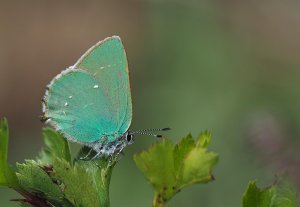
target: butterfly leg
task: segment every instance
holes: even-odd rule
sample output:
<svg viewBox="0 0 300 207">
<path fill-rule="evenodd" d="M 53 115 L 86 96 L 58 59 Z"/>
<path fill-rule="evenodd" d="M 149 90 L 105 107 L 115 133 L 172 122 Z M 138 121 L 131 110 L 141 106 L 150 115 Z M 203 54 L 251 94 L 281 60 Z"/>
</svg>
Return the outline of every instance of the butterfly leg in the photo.
<svg viewBox="0 0 300 207">
<path fill-rule="evenodd" d="M 116 154 L 116 162 L 119 162 L 124 156 L 125 158 L 125 154 L 122 147 L 119 151 L 118 149 L 118 152 Z"/>
<path fill-rule="evenodd" d="M 109 160 L 109 164 L 110 166 L 114 165 L 114 164 L 119 162 L 125 155 L 123 151 L 121 150 L 123 149 L 119 150 L 116 154 L 109 155 L 108 160 Z M 121 153 L 121 157 L 120 155 Z"/>
<path fill-rule="evenodd" d="M 93 160 L 101 156 L 101 151 L 98 151 L 100 152 L 96 152 L 98 153 L 89 160 Z"/>
<path fill-rule="evenodd" d="M 85 160 L 89 157 L 93 150 L 92 147 L 89 152 L 83 157 L 78 158 L 81 160 Z"/>
<path fill-rule="evenodd" d="M 120 159 L 117 154 L 117 157 L 116 155 L 109 155 L 108 160 L 109 166 L 112 166 L 116 164 L 116 162 L 117 164 Z"/>
</svg>

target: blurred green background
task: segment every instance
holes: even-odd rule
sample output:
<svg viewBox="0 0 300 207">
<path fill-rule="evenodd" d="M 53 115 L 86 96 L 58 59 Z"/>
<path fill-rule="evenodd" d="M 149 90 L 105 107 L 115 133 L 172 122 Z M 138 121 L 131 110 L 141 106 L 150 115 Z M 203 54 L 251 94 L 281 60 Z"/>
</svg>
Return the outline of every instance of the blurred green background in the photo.
<svg viewBox="0 0 300 207">
<path fill-rule="evenodd" d="M 258 179 L 260 186 L 270 185 L 276 173 L 288 172 L 295 185 L 300 189 L 300 158 L 299 154 L 300 120 L 300 38 L 300 3 L 296 1 L 225 0 L 164 0 L 72 1 L 38 1 L 34 0 L 20 1 L 0 1 L 0 117 L 8 117 L 11 133 L 8 160 L 12 163 L 35 157 L 42 146 L 41 131 L 42 125 L 39 120 L 41 113 L 41 100 L 46 85 L 57 73 L 71 65 L 92 45 L 108 36 L 119 35 L 124 43 L 129 61 L 134 112 L 132 129 L 171 127 L 172 131 L 166 135 L 175 142 L 191 131 L 196 137 L 200 131 L 208 129 L 213 132 L 213 142 L 210 149 L 220 154 L 220 161 L 214 171 L 215 181 L 209 184 L 193 186 L 182 191 L 170 202 L 170 206 L 205 206 L 209 207 L 240 206 L 242 195 L 249 180 Z M 149 147 L 156 140 L 142 136 L 136 138 L 136 143 L 125 150 L 126 155 L 114 169 L 111 186 L 111 206 L 151 206 L 152 190 L 136 167 L 132 159 L 133 154 Z M 1 188 L 0 193 L 1 206 L 18 206 L 8 199 L 19 197 L 14 191 Z"/>
</svg>

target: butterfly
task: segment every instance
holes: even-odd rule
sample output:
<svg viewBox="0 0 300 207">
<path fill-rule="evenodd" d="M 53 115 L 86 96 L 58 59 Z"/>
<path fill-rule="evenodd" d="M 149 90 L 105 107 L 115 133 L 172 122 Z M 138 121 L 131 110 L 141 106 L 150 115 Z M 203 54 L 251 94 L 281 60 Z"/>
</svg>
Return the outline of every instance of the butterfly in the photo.
<svg viewBox="0 0 300 207">
<path fill-rule="evenodd" d="M 68 140 L 82 144 L 89 147 L 97 153 L 92 159 L 115 154 L 119 154 L 126 146 L 133 143 L 134 134 L 143 134 L 161 137 L 161 135 L 151 133 L 151 131 L 164 131 L 170 128 L 141 130 L 133 132 L 128 130 L 132 120 L 132 104 L 130 86 L 128 65 L 125 51 L 121 39 L 117 36 L 111 36 L 99 42 L 88 50 L 74 65 L 64 70 L 54 78 L 46 88 L 45 94 L 42 100 L 43 112 L 42 120 L 63 134 Z"/>
</svg>

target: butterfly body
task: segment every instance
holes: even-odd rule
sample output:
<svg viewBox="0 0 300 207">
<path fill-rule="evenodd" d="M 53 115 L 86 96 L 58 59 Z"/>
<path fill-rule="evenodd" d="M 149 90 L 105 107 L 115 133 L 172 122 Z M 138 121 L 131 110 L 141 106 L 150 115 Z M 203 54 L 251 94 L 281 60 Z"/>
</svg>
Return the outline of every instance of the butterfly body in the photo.
<svg viewBox="0 0 300 207">
<path fill-rule="evenodd" d="M 74 65 L 63 71 L 52 80 L 48 86 L 43 101 L 44 120 L 63 134 L 69 140 L 83 144 L 92 148 L 96 151 L 98 156 L 106 156 L 121 152 L 124 147 L 132 143 L 132 139 L 128 139 L 129 134 L 128 129 L 131 123 L 132 115 L 132 107 L 129 80 L 129 74 L 126 56 L 120 37 L 112 36 L 98 43 L 86 52 Z"/>
</svg>

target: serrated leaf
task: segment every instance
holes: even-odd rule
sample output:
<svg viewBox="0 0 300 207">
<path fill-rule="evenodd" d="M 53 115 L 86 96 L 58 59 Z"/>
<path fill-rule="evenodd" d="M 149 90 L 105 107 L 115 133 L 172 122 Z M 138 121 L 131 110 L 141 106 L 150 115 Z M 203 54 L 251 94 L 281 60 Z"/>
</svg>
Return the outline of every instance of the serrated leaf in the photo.
<svg viewBox="0 0 300 207">
<path fill-rule="evenodd" d="M 211 137 L 212 137 L 211 133 L 208 131 L 203 131 L 205 132 L 201 132 L 198 137 L 197 146 L 204 147 L 202 148 L 207 148 L 211 141 Z"/>
<path fill-rule="evenodd" d="M 56 159 L 54 163 L 54 167 L 53 176 L 57 179 L 62 183 L 64 193 L 66 198 L 69 202 L 75 206 L 93 207 L 96 206 L 109 206 L 108 191 L 109 182 L 113 165 L 111 165 L 107 162 L 102 165 L 98 163 L 91 161 L 79 161 L 72 165 L 65 160 L 61 159 Z"/>
<path fill-rule="evenodd" d="M 154 206 L 159 203 L 163 203 L 167 201 L 171 198 L 184 187 L 196 183 L 205 183 L 210 181 L 214 178 L 211 174 L 213 166 L 218 162 L 218 155 L 211 152 L 207 152 L 206 148 L 210 142 L 210 138 L 209 133 L 203 133 L 199 138 L 196 144 L 193 138 L 190 134 L 175 145 L 168 140 L 164 140 L 155 144 L 148 150 L 135 155 L 134 158 L 136 164 L 150 183 L 151 183 L 155 190 Z"/>
<path fill-rule="evenodd" d="M 12 169 L 8 164 L 7 161 L 8 148 L 9 134 L 8 124 L 6 119 L 2 119 L 1 121 L 0 119 L 0 186 L 15 187 L 19 186 L 18 185 L 18 181 L 14 171 Z"/>
<path fill-rule="evenodd" d="M 21 164 L 17 163 L 17 171 L 18 169 L 17 175 L 21 188 L 27 192 L 39 195 L 39 197 L 45 198 L 46 199 L 53 203 L 59 202 L 63 200 L 63 194 L 58 185 L 54 183 L 52 179 L 49 176 L 38 164 L 38 163 L 32 160 L 27 160 L 25 163 Z"/>
<path fill-rule="evenodd" d="M 183 167 L 183 177 L 182 179 L 180 188 L 181 188 L 187 185 L 198 183 L 205 183 L 210 181 L 214 179 L 211 173 L 212 169 L 213 166 L 217 163 L 218 159 L 218 155 L 214 153 L 210 152 L 209 151 L 208 153 L 206 149 L 193 148 L 185 159 Z"/>
<path fill-rule="evenodd" d="M 165 191 L 165 197 L 169 197 L 173 195 L 173 191 L 172 187 L 176 181 L 176 172 L 174 164 L 174 157 L 173 155 L 174 145 L 169 141 L 165 139 L 159 142 L 148 150 L 134 156 L 134 160 L 139 168 L 143 173 L 147 179 L 153 186 L 156 192 Z"/>
<path fill-rule="evenodd" d="M 242 203 L 242 207 L 296 207 L 297 195 L 295 189 L 289 184 L 281 179 L 279 179 L 275 184 L 269 187 L 260 189 L 261 188 L 258 188 L 255 181 L 251 181 L 248 185 L 246 192 L 244 194 Z"/>
<path fill-rule="evenodd" d="M 191 134 L 189 134 L 184 138 L 177 144 L 175 145 L 173 153 L 174 159 L 174 164 L 176 172 L 176 179 L 179 181 L 183 180 L 183 169 L 185 168 L 181 167 L 184 165 L 185 159 L 193 148 L 195 148 L 195 142 Z"/>
<path fill-rule="evenodd" d="M 51 164 L 56 157 L 63 159 L 71 163 L 71 155 L 69 145 L 67 140 L 59 133 L 50 128 L 44 128 L 43 130 L 43 134 L 45 145 L 46 145 L 40 154 L 39 159 L 43 164 Z"/>
<path fill-rule="evenodd" d="M 184 159 L 187 155 L 195 146 L 195 142 L 191 134 L 190 134 L 185 137 L 177 144 L 175 146 L 173 156 L 174 154 L 174 161 L 175 169 L 178 170 L 183 165 Z"/>
</svg>

